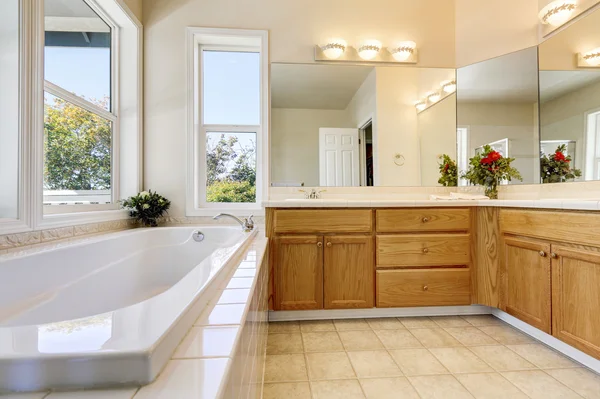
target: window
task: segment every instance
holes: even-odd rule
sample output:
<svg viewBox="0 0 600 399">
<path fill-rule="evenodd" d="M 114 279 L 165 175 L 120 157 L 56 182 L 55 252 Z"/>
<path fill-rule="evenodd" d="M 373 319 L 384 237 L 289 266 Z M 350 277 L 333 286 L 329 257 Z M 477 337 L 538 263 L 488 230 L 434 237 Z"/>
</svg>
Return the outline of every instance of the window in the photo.
<svg viewBox="0 0 600 399">
<path fill-rule="evenodd" d="M 118 172 L 114 159 L 114 138 L 118 125 L 117 114 L 113 112 L 112 85 L 112 44 L 113 28 L 82 0 L 44 0 L 45 24 L 44 73 L 45 82 L 44 105 L 44 205 L 111 204 L 117 195 L 113 187 L 114 175 Z"/>
<path fill-rule="evenodd" d="M 187 215 L 214 214 L 215 210 L 259 210 L 264 188 L 263 182 L 267 180 L 263 174 L 269 169 L 265 167 L 264 146 L 267 140 L 262 133 L 266 131 L 267 117 L 267 84 L 266 32 L 219 29 L 188 28 L 191 86 L 197 88 L 188 101 L 190 128 L 188 134 L 190 143 Z"/>
<path fill-rule="evenodd" d="M 586 112 L 585 117 L 586 121 L 586 144 L 585 142 L 586 153 L 584 175 L 585 180 L 596 180 L 600 179 L 600 110 L 597 109 Z"/>
<path fill-rule="evenodd" d="M 461 177 L 464 173 L 466 173 L 469 167 L 469 131 L 468 127 L 457 127 L 457 156 L 458 182 L 458 186 L 469 186 L 469 181 Z"/>
</svg>

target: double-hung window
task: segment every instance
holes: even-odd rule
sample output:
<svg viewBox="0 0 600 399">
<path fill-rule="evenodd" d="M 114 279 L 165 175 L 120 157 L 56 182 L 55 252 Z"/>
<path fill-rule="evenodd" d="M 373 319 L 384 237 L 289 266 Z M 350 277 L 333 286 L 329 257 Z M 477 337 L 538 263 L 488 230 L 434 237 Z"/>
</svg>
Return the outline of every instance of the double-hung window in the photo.
<svg viewBox="0 0 600 399">
<path fill-rule="evenodd" d="M 188 178 L 187 215 L 214 214 L 216 209 L 242 212 L 246 210 L 254 212 L 260 209 L 260 201 L 263 196 L 265 177 L 265 152 L 267 115 L 266 111 L 267 85 L 266 32 L 216 29 L 188 28 L 190 71 L 189 81 L 194 93 L 188 100 L 189 120 L 188 136 L 191 150 L 188 159 Z"/>
</svg>

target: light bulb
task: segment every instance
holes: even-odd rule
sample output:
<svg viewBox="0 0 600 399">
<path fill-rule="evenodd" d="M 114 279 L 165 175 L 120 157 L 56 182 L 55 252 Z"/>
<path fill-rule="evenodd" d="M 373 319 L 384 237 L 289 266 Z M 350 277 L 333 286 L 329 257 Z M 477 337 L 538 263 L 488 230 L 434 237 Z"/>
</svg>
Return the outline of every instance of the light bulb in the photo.
<svg viewBox="0 0 600 399">
<path fill-rule="evenodd" d="M 346 42 L 342 40 L 337 39 L 331 41 L 325 45 L 321 47 L 321 49 L 326 57 L 330 59 L 336 59 L 340 57 L 345 51 L 346 47 Z"/>
<path fill-rule="evenodd" d="M 388 48 L 388 50 L 392 55 L 395 60 L 400 62 L 405 61 L 413 54 L 416 47 L 416 43 L 411 41 L 402 42 L 398 43 L 393 47 Z"/>
<path fill-rule="evenodd" d="M 588 65 L 596 67 L 596 66 L 600 66 L 600 48 L 596 48 L 596 49 L 590 51 L 582 55 L 584 60 Z"/>
<path fill-rule="evenodd" d="M 427 106 L 425 102 L 423 101 L 418 101 L 414 104 L 418 112 L 423 111 Z"/>
<path fill-rule="evenodd" d="M 441 86 L 443 91 L 446 93 L 452 93 L 456 91 L 456 83 L 453 79 L 452 81 L 446 81 L 442 82 Z"/>
<path fill-rule="evenodd" d="M 360 45 L 358 49 L 358 53 L 361 58 L 365 60 L 371 60 L 375 58 L 378 54 L 381 49 L 381 42 L 374 40 L 369 40 Z"/>
<path fill-rule="evenodd" d="M 538 16 L 542 23 L 551 25 L 552 26 L 558 26 L 562 25 L 570 19 L 576 7 L 576 0 L 557 0 L 552 2 L 543 8 L 538 15 Z"/>
<path fill-rule="evenodd" d="M 439 92 L 430 92 L 432 93 L 428 93 L 427 97 L 430 103 L 435 103 L 440 100 L 441 96 Z"/>
</svg>

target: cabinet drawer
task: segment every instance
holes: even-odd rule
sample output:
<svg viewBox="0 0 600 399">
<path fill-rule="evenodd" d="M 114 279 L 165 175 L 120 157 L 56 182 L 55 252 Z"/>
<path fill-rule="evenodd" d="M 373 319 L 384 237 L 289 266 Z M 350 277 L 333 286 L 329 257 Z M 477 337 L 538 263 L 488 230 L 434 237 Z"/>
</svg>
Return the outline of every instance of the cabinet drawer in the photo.
<svg viewBox="0 0 600 399">
<path fill-rule="evenodd" d="M 410 266 L 455 266 L 468 265 L 470 262 L 470 238 L 469 234 L 413 234 L 409 235 L 377 235 L 377 267 Z"/>
<path fill-rule="evenodd" d="M 372 211 L 369 209 L 352 209 L 330 210 L 276 210 L 274 214 L 274 233 L 332 233 L 336 232 L 355 233 L 368 233 L 372 231 Z"/>
<path fill-rule="evenodd" d="M 398 232 L 461 231 L 465 231 L 469 229 L 470 225 L 470 209 L 466 208 L 417 208 L 413 209 L 398 209 L 376 210 L 377 232 L 389 233 Z"/>
<path fill-rule="evenodd" d="M 376 297 L 377 307 L 403 307 L 436 306 L 465 305 L 470 304 L 470 269 L 430 269 L 428 270 L 383 270 L 377 271 L 377 293 Z"/>
</svg>

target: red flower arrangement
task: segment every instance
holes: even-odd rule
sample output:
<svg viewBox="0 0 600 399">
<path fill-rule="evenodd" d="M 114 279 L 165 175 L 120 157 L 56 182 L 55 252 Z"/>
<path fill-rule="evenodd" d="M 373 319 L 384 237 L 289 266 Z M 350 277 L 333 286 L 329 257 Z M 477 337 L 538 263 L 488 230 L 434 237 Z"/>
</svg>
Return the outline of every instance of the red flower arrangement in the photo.
<svg viewBox="0 0 600 399">
<path fill-rule="evenodd" d="M 570 164 L 572 160 L 571 155 L 565 156 L 564 152 L 566 151 L 566 145 L 564 144 L 558 146 L 555 152 L 549 156 L 545 154 L 541 156 L 542 183 L 554 183 L 563 182 L 574 179 L 582 175 L 581 170 L 574 168 L 572 168 Z"/>
<path fill-rule="evenodd" d="M 469 169 L 462 177 L 469 180 L 471 184 L 482 185 L 485 187 L 485 195 L 492 199 L 497 199 L 498 195 L 497 187 L 501 181 L 505 180 L 510 181 L 514 179 L 522 180 L 519 171 L 510 165 L 514 158 L 505 158 L 498 152 L 492 149 L 488 144 L 483 147 L 483 153 L 469 159 L 470 166 Z"/>
</svg>

